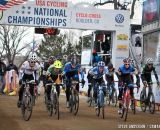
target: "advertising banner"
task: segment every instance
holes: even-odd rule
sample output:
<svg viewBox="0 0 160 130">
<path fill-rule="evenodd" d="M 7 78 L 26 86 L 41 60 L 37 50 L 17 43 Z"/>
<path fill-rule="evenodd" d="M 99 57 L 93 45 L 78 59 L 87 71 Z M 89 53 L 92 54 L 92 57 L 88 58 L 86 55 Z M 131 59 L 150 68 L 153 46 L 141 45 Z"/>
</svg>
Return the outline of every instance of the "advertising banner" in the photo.
<svg viewBox="0 0 160 130">
<path fill-rule="evenodd" d="M 89 65 L 91 60 L 91 49 L 84 49 L 82 50 L 81 63 L 83 65 Z"/>
<path fill-rule="evenodd" d="M 84 29 L 97 30 L 115 30 L 118 28 L 127 28 L 129 24 L 129 11 L 123 10 L 107 10 L 97 9 L 92 7 L 81 8 L 76 6 L 71 3 L 66 1 L 50 0 L 37 0 L 33 1 L 28 1 L 24 4 L 18 5 L 16 5 L 8 9 L 3 11 L 1 9 L 0 14 L 0 24 L 18 25 L 40 27 L 48 27 L 69 28 Z"/>
<path fill-rule="evenodd" d="M 146 24 L 150 23 L 159 19 L 159 0 L 148 0 L 144 1 L 143 5 L 143 9 L 142 22 L 143 25 Z"/>
</svg>

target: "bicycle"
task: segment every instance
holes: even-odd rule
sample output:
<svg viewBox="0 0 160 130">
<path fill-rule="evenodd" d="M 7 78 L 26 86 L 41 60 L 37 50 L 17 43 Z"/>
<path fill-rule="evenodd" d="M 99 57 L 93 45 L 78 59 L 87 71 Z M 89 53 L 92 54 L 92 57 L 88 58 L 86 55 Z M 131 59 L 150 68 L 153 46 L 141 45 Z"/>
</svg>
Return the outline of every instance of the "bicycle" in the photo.
<svg viewBox="0 0 160 130">
<path fill-rule="evenodd" d="M 103 89 L 103 86 L 98 83 L 96 84 L 98 87 L 98 88 L 97 92 L 98 90 L 97 95 L 97 103 L 96 114 L 99 118 L 99 116 L 102 110 L 102 117 L 104 120 L 105 116 L 105 104 L 104 103 L 105 101 Z"/>
<path fill-rule="evenodd" d="M 122 111 L 121 118 L 125 117 L 124 118 L 125 122 L 126 121 L 128 116 L 128 112 L 131 99 L 133 103 L 133 105 L 132 103 L 133 107 L 131 109 L 134 115 L 135 115 L 136 111 L 136 103 L 135 99 L 132 99 L 130 95 L 130 87 L 133 87 L 133 89 L 136 88 L 138 88 L 138 86 L 134 86 L 134 84 L 130 84 L 128 85 L 125 83 L 123 88 L 123 90 L 125 86 L 126 87 L 126 91 L 123 93 L 122 102 Z"/>
<path fill-rule="evenodd" d="M 79 107 L 79 93 L 77 89 L 76 88 L 77 84 L 81 83 L 80 82 L 75 80 L 72 80 L 70 90 L 69 106 L 69 107 L 71 114 L 73 112 L 74 115 L 77 115 Z"/>
<path fill-rule="evenodd" d="M 110 106 L 111 101 L 112 103 L 116 108 L 118 101 L 117 91 L 116 91 L 114 83 L 112 83 L 108 85 L 110 86 L 108 88 L 107 86 L 106 96 L 107 102 L 108 100 L 108 105 Z"/>
<path fill-rule="evenodd" d="M 140 96 L 140 103 L 141 109 L 144 113 L 145 112 L 148 105 L 149 109 L 149 110 L 151 114 L 154 114 L 155 110 L 155 100 L 154 95 L 152 91 L 151 85 L 154 83 L 150 82 L 143 87 L 145 87 L 144 90 L 141 91 Z M 146 87 L 150 88 L 148 90 L 148 96 L 146 93 Z"/>
<path fill-rule="evenodd" d="M 51 90 L 50 99 L 51 97 L 51 102 L 48 101 L 48 98 L 46 93 L 45 96 L 45 102 L 48 112 L 49 116 L 52 116 L 54 112 L 55 116 L 56 114 L 57 116 L 58 121 L 60 117 L 59 106 L 59 99 L 58 94 L 56 90 L 56 87 L 57 83 L 53 83 L 53 80 L 51 83 L 47 83 L 46 86 L 51 86 L 52 87 Z M 60 83 L 57 85 L 62 85 L 64 84 L 60 84 Z"/>
<path fill-rule="evenodd" d="M 24 85 L 24 88 L 22 100 L 21 110 L 22 114 L 24 120 L 27 121 L 31 118 L 33 106 L 34 101 L 32 100 L 34 100 L 33 97 L 30 92 L 30 85 L 35 85 L 36 84 L 34 80 L 30 80 L 32 81 L 28 81 L 21 84 Z"/>
</svg>

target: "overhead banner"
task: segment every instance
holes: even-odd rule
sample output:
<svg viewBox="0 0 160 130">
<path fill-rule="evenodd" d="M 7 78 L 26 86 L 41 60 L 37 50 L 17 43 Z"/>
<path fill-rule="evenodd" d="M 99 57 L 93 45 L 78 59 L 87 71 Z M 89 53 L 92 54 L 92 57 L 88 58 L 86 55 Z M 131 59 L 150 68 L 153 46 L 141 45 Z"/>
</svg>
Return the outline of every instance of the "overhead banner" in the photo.
<svg viewBox="0 0 160 130">
<path fill-rule="evenodd" d="M 36 0 L 34 1 L 29 1 L 25 3 L 27 4 L 16 5 L 9 9 L 4 11 L 0 11 L 0 24 L 19 25 L 28 26 L 32 26 L 37 27 L 35 26 L 48 27 L 69 28 L 83 29 L 100 30 L 117 30 L 117 28 L 124 29 L 122 28 L 127 28 L 128 30 L 129 22 L 129 11 L 123 10 L 105 10 L 93 8 L 94 7 L 81 8 L 72 4 L 72 3 L 64 1 L 46 0 Z"/>
</svg>

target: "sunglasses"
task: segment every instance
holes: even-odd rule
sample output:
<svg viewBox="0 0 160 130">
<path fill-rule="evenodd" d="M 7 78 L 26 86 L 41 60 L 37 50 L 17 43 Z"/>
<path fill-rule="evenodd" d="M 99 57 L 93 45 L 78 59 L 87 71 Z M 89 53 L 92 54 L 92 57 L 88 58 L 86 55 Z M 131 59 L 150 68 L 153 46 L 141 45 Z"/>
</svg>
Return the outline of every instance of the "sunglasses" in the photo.
<svg viewBox="0 0 160 130">
<path fill-rule="evenodd" d="M 147 65 L 152 66 L 154 64 L 149 64 Z"/>
<path fill-rule="evenodd" d="M 30 62 L 31 64 L 35 64 L 37 62 Z"/>
<path fill-rule="evenodd" d="M 124 64 L 127 65 L 131 65 L 129 64 Z"/>
</svg>

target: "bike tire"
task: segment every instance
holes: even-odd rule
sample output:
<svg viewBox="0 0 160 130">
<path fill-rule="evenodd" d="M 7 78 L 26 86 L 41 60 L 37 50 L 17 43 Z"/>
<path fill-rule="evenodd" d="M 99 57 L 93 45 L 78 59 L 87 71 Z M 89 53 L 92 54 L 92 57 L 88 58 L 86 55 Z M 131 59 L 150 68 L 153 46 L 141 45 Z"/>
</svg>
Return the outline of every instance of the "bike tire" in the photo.
<svg viewBox="0 0 160 130">
<path fill-rule="evenodd" d="M 93 103 L 94 98 L 93 97 L 93 92 L 91 90 L 90 95 L 90 100 L 88 101 L 89 105 L 89 107 L 91 107 Z"/>
<path fill-rule="evenodd" d="M 79 107 L 79 95 L 77 90 L 76 89 L 73 95 L 74 96 L 73 100 L 74 98 L 73 103 L 74 101 L 73 111 L 74 115 L 77 115 Z"/>
<path fill-rule="evenodd" d="M 23 109 L 22 115 L 23 113 L 23 118 L 25 121 L 29 121 L 30 117 L 31 119 L 32 111 L 32 106 L 33 108 L 32 104 L 33 106 L 32 96 L 26 95 L 26 93 L 23 97 L 23 103 L 22 108 L 23 106 L 22 111 Z"/>
<path fill-rule="evenodd" d="M 125 108 L 126 107 L 122 106 L 122 114 L 120 116 L 122 119 L 125 113 Z"/>
<path fill-rule="evenodd" d="M 149 95 L 149 110 L 151 114 L 154 114 L 155 112 L 155 101 L 154 94 L 152 93 L 150 94 Z"/>
<path fill-rule="evenodd" d="M 126 122 L 128 115 L 128 111 L 130 103 L 130 96 L 129 94 L 126 98 L 125 103 L 126 101 L 125 105 L 126 103 L 126 108 L 124 116 L 125 116 L 124 119 Z"/>
<path fill-rule="evenodd" d="M 114 94 L 114 98 L 115 102 L 114 106 L 117 107 L 118 99 L 117 92 L 115 90 Z"/>
<path fill-rule="evenodd" d="M 103 105 L 101 109 L 102 109 L 102 118 L 105 119 L 105 106 Z"/>
<path fill-rule="evenodd" d="M 49 116 L 50 116 L 54 115 L 53 114 L 54 100 L 54 93 L 55 92 L 51 91 L 51 103 L 49 105 L 49 112 L 48 110 Z"/>
<path fill-rule="evenodd" d="M 143 93 L 141 91 L 140 96 L 140 106 L 142 111 L 145 112 L 146 110 L 146 106 L 147 108 L 145 101 L 145 99 L 144 101 L 145 97 L 144 98 L 143 100 L 142 95 Z"/>
<path fill-rule="evenodd" d="M 96 114 L 99 118 L 100 112 L 100 107 L 99 107 L 95 109 L 96 113 Z"/>
<path fill-rule="evenodd" d="M 133 102 L 133 106 L 134 104 L 132 111 L 135 116 L 136 112 L 136 102 L 134 98 Z"/>
<path fill-rule="evenodd" d="M 59 103 L 58 96 L 55 92 L 54 94 L 54 99 L 53 112 L 56 116 L 57 114 L 57 118 L 59 121 Z"/>
<path fill-rule="evenodd" d="M 124 121 L 126 121 L 128 116 L 128 110 L 129 106 L 127 106 L 124 114 L 125 118 L 124 116 Z"/>
<path fill-rule="evenodd" d="M 69 110 L 71 114 L 73 111 L 73 95 L 71 93 L 69 101 Z"/>
</svg>

